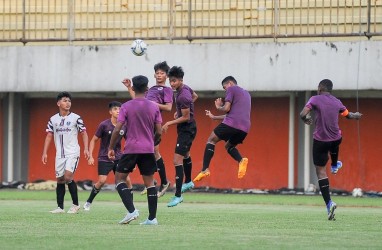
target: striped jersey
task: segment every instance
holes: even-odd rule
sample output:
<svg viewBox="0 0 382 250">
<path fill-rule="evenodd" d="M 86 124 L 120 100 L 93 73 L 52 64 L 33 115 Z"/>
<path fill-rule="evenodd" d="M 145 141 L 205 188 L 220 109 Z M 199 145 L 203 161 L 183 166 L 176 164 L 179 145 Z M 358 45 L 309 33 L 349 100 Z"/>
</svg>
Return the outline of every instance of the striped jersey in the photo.
<svg viewBox="0 0 382 250">
<path fill-rule="evenodd" d="M 62 116 L 58 113 L 52 116 L 49 120 L 46 130 L 47 133 L 53 133 L 54 141 L 56 149 L 56 158 L 75 157 L 80 155 L 80 147 L 78 141 L 78 131 L 82 132 L 87 130 L 81 117 L 75 113 L 71 112 L 66 116 Z"/>
</svg>

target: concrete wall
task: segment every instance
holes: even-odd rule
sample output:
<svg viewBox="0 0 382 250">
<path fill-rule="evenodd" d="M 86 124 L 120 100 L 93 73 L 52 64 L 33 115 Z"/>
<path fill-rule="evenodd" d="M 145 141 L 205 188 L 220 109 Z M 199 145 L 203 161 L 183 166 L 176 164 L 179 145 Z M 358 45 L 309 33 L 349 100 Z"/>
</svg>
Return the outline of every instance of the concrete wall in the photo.
<svg viewBox="0 0 382 250">
<path fill-rule="evenodd" d="M 226 75 L 232 75 L 236 77 L 240 85 L 251 91 L 262 91 L 315 90 L 319 81 L 324 78 L 329 78 L 334 81 L 335 89 L 351 90 L 358 89 L 382 89 L 382 41 L 361 41 L 354 42 L 332 42 L 256 43 L 248 41 L 244 42 L 164 44 L 153 43 L 148 45 L 148 53 L 141 57 L 134 56 L 130 51 L 129 45 L 81 46 L 0 46 L 0 92 L 40 92 L 68 90 L 74 92 L 113 92 L 124 91 L 121 79 L 139 74 L 143 74 L 151 77 L 154 63 L 165 60 L 171 65 L 178 65 L 183 67 L 185 71 L 185 82 L 193 87 L 197 91 L 221 90 L 220 82 Z"/>
</svg>

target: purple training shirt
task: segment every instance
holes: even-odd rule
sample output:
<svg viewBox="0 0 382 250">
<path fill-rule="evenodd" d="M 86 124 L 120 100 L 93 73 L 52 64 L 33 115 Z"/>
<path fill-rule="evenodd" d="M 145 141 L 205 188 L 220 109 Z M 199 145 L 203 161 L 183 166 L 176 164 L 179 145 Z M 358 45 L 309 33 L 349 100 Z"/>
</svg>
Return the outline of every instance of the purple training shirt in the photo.
<svg viewBox="0 0 382 250">
<path fill-rule="evenodd" d="M 162 124 L 162 119 L 160 113 L 159 108 L 156 104 L 149 100 L 145 98 L 136 98 L 126 102 L 121 106 L 120 112 L 118 118 L 118 122 L 125 124 L 128 132 L 127 135 L 123 154 L 133 154 L 154 153 L 154 134 L 155 124 Z"/>
<path fill-rule="evenodd" d="M 315 112 L 315 127 L 313 135 L 313 138 L 319 141 L 334 141 L 338 140 L 342 137 L 341 132 L 339 128 L 338 121 L 338 117 L 340 113 L 345 112 L 346 108 L 340 100 L 328 93 L 326 93 L 311 97 L 305 106 L 306 107 Z"/>
<path fill-rule="evenodd" d="M 243 131 L 248 133 L 251 125 L 250 115 L 251 113 L 251 98 L 250 93 L 239 86 L 235 85 L 227 88 L 226 93 L 225 102 L 231 102 L 231 107 L 230 111 L 226 115 L 223 121 L 223 123 L 229 126 Z"/>
</svg>

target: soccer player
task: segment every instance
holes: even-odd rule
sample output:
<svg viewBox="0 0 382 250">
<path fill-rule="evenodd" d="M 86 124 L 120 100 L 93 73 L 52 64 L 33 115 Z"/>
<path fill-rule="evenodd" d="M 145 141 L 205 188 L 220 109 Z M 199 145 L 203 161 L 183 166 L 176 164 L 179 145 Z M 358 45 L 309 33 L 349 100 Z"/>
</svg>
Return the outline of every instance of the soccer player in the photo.
<svg viewBox="0 0 382 250">
<path fill-rule="evenodd" d="M 122 155 L 121 146 L 121 141 L 122 137 L 126 138 L 126 127 L 124 126 L 122 127 L 114 149 L 115 153 L 115 160 L 111 161 L 108 157 L 108 148 L 110 141 L 112 132 L 116 124 L 120 109 L 122 103 L 115 101 L 111 101 L 108 106 L 111 118 L 103 121 L 99 124 L 97 130 L 94 135 L 90 142 L 89 147 L 89 154 L 88 165 L 94 165 L 93 151 L 96 143 L 100 140 L 100 146 L 98 154 L 98 180 L 93 187 L 87 200 L 83 207 L 85 211 L 89 211 L 92 203 L 94 199 L 106 182 L 108 175 L 112 170 L 114 174 L 118 163 L 118 162 Z M 126 181 L 129 189 L 132 189 L 132 185 L 129 176 Z"/>
<path fill-rule="evenodd" d="M 127 215 L 118 223 L 123 224 L 127 224 L 138 218 L 139 214 L 134 205 L 131 191 L 126 182 L 126 178 L 134 169 L 137 164 L 147 190 L 147 195 L 149 214 L 148 219 L 141 223 L 143 225 L 157 225 L 156 213 L 157 209 L 157 191 L 154 182 L 153 174 L 157 171 L 154 152 L 154 144 L 160 140 L 161 134 L 161 124 L 162 120 L 158 105 L 145 98 L 145 93 L 148 88 L 148 80 L 146 76 L 139 75 L 132 78 L 133 85 L 132 87 L 135 92 L 135 98 L 123 104 L 120 111 L 115 128 L 114 128 L 109 146 L 108 156 L 111 160 L 115 160 L 116 155 L 114 149 L 123 124 L 126 124 L 127 134 L 123 154 L 117 166 L 115 178 L 116 187 L 123 203 L 127 210 Z"/>
<path fill-rule="evenodd" d="M 145 96 L 149 100 L 155 102 L 158 106 L 161 112 L 164 111 L 170 112 L 172 108 L 173 98 L 173 92 L 170 87 L 166 86 L 167 74 L 169 67 L 166 61 L 164 61 L 154 65 L 154 77 L 156 81 L 156 85 L 152 86 L 148 91 Z M 159 151 L 159 142 L 155 145 L 154 150 L 158 171 L 160 177 L 161 183 L 158 194 L 158 198 L 162 197 L 166 192 L 170 185 L 170 182 L 167 180 L 166 171 L 163 159 Z M 134 98 L 135 94 L 131 86 L 131 81 L 127 81 L 127 79 L 122 81 L 127 88 L 132 98 Z M 141 193 L 142 195 L 147 193 L 146 187 Z"/>
<path fill-rule="evenodd" d="M 212 114 L 209 110 L 206 110 L 206 115 L 215 120 L 223 120 L 211 133 L 209 137 L 205 148 L 202 171 L 194 178 L 194 182 L 199 181 L 210 175 L 209 165 L 211 160 L 214 155 L 215 146 L 219 141 L 224 140 L 225 142 L 225 148 L 230 156 L 239 163 L 238 174 L 238 179 L 245 177 L 248 162 L 247 158 L 241 156 L 237 148 L 237 145 L 243 142 L 246 137 L 251 125 L 250 115 L 251 113 L 251 97 L 249 92 L 238 86 L 235 78 L 231 76 L 228 76 L 223 79 L 221 84 L 226 93 L 224 103 L 221 98 L 215 100 L 216 109 L 225 113 L 224 115 L 216 116 Z"/>
<path fill-rule="evenodd" d="M 319 83 L 318 88 L 317 95 L 310 98 L 301 112 L 300 116 L 304 123 L 308 125 L 311 125 L 313 121 L 310 115 L 309 115 L 312 110 L 315 114 L 315 128 L 313 134 L 313 161 L 316 168 L 316 172 L 321 193 L 326 204 L 328 216 L 328 220 L 333 220 L 335 216 L 336 203 L 331 200 L 329 188 L 329 180 L 326 171 L 326 165 L 329 159 L 328 154 L 330 154 L 331 160 L 331 173 L 335 175 L 342 166 L 342 162 L 338 160 L 339 147 L 341 143 L 342 139 L 341 131 L 338 124 L 338 118 L 339 114 L 349 119 L 361 119 L 362 114 L 358 112 L 353 113 L 348 111 L 341 101 L 332 95 L 331 94 L 333 86 L 332 80 L 324 79 Z"/>
<path fill-rule="evenodd" d="M 57 95 L 57 105 L 59 108 L 59 112 L 51 117 L 48 122 L 46 130 L 47 134 L 45 139 L 42 157 L 42 163 L 45 165 L 48 159 L 47 152 L 53 137 L 55 142 L 56 151 L 55 170 L 57 182 L 56 193 L 57 203 L 58 207 L 50 212 L 53 213 L 65 213 L 64 208 L 65 184 L 67 184 L 73 203 L 67 213 L 73 214 L 78 213 L 80 208 L 78 200 L 78 195 L 77 186 L 73 178 L 79 162 L 80 154 L 80 147 L 78 143 L 78 131 L 81 133 L 84 146 L 84 155 L 87 160 L 89 158 L 88 143 L 88 137 L 84 123 L 80 116 L 70 111 L 72 97 L 70 93 L 66 92 L 62 92 Z"/>
<path fill-rule="evenodd" d="M 162 127 L 163 131 L 167 131 L 168 127 L 175 124 L 177 125 L 177 140 L 173 163 L 174 161 L 176 176 L 175 175 L 176 189 L 175 196 L 171 198 L 170 202 L 166 205 L 170 208 L 177 205 L 183 201 L 182 193 L 194 187 L 194 184 L 191 179 L 192 165 L 192 161 L 190 155 L 190 151 L 192 143 L 195 138 L 197 131 L 196 123 L 194 117 L 194 103 L 198 96 L 191 88 L 183 83 L 184 72 L 181 67 L 174 66 L 169 70 L 168 75 L 171 87 L 175 92 L 176 113 L 174 119 L 174 120 L 166 122 Z M 185 182 L 182 186 L 183 180 L 183 175 L 185 178 Z"/>
</svg>

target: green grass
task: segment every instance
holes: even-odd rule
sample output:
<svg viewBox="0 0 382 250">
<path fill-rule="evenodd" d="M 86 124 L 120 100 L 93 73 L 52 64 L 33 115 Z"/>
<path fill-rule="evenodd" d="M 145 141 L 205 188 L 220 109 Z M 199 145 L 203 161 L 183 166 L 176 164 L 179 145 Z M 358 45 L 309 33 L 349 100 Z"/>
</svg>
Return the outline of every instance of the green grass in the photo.
<svg viewBox="0 0 382 250">
<path fill-rule="evenodd" d="M 140 211 L 140 218 L 128 225 L 118 226 L 117 222 L 125 216 L 125 210 L 116 192 L 106 191 L 99 194 L 93 204 L 90 212 L 82 211 L 77 215 L 63 214 L 51 214 L 47 212 L 55 207 L 55 191 L 0 190 L 0 249 L 7 249 L 179 249 L 183 248 L 188 249 L 380 249 L 382 245 L 381 229 L 382 225 L 382 198 L 333 197 L 339 206 L 336 213 L 337 221 L 327 221 L 326 212 L 321 196 L 256 195 L 188 193 L 184 195 L 185 201 L 176 207 L 167 208 L 166 204 L 170 198 L 169 194 L 159 200 L 157 216 L 160 226 L 140 226 L 139 222 L 144 220 L 148 216 L 146 199 L 137 192 L 134 197 L 136 206 Z M 79 192 L 81 204 L 85 201 L 88 195 L 87 191 Z M 65 203 L 67 209 L 70 203 L 70 196 L 67 192 Z"/>
</svg>

